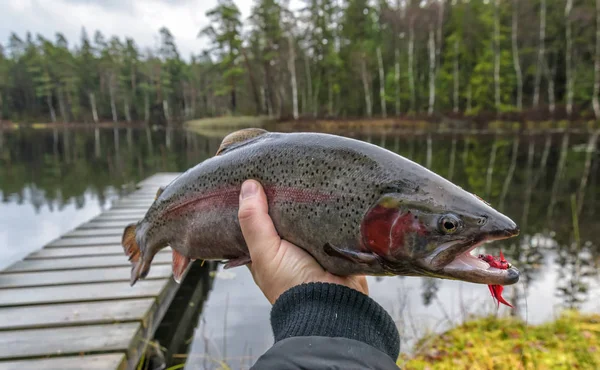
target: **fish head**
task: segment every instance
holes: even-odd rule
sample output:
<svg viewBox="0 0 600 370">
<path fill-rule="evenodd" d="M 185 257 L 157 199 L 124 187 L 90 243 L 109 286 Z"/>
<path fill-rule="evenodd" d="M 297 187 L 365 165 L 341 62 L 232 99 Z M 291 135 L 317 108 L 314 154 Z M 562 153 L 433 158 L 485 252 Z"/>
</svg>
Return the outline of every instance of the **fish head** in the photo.
<svg viewBox="0 0 600 370">
<path fill-rule="evenodd" d="M 510 218 L 494 209 L 480 198 L 448 182 L 443 190 L 439 188 L 435 191 L 426 188 L 409 193 L 385 193 L 367 212 L 361 224 L 363 243 L 366 247 L 379 256 L 385 269 L 392 274 L 434 277 L 459 280 L 482 284 L 507 285 L 516 283 L 519 278 L 519 271 L 514 267 L 507 269 L 496 268 L 475 256 L 471 255 L 471 251 L 483 243 L 509 238 L 518 235 L 520 229 Z"/>
</svg>

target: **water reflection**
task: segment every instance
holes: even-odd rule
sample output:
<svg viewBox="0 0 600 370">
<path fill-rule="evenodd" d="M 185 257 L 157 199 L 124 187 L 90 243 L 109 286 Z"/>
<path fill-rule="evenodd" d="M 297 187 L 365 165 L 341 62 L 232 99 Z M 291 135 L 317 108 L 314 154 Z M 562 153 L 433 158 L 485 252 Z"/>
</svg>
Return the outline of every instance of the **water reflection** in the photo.
<svg viewBox="0 0 600 370">
<path fill-rule="evenodd" d="M 501 248 L 508 260 L 520 269 L 522 276 L 520 283 L 506 288 L 505 297 L 516 306 L 514 311 L 502 307 L 499 312 L 517 315 L 534 322 L 550 319 L 562 306 L 599 311 L 598 264 L 600 260 L 599 233 L 595 220 L 598 209 L 598 133 L 552 133 L 521 135 L 471 135 L 459 133 L 430 133 L 403 135 L 352 132 L 345 135 L 371 142 L 410 158 L 483 198 L 518 222 L 522 232 L 518 238 L 486 245 L 479 252 L 497 254 Z M 110 129 L 46 130 L 0 132 L 0 214 L 12 216 L 1 218 L 0 239 L 4 248 L 0 257 L 0 264 L 41 246 L 60 231 L 42 232 L 43 228 L 59 223 L 57 216 L 67 215 L 77 224 L 99 212 L 130 185 L 159 171 L 183 171 L 214 154 L 220 143 L 220 137 L 207 137 L 176 129 L 160 130 L 129 128 Z M 211 368 L 214 358 L 236 358 L 236 364 L 249 364 L 269 346 L 272 340 L 268 319 L 268 305 L 243 268 L 231 270 L 237 275 L 231 279 L 218 278 L 203 311 L 190 352 L 191 368 Z M 412 341 L 427 329 L 440 330 L 467 317 L 471 313 L 492 312 L 496 309 L 485 286 L 435 279 L 402 278 L 369 278 L 372 296 L 394 315 L 402 332 L 403 350 L 408 350 Z M 224 310 L 228 317 L 224 328 Z"/>
</svg>

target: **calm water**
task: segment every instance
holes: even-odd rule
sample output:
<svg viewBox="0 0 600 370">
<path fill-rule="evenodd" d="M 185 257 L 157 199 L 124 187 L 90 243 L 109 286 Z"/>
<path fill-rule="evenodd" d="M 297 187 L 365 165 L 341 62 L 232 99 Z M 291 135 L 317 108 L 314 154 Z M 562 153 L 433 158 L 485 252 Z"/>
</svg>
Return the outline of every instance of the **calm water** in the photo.
<svg viewBox="0 0 600 370">
<path fill-rule="evenodd" d="M 521 269 L 522 279 L 518 284 L 506 288 L 505 298 L 515 305 L 516 309 L 496 308 L 485 286 L 443 280 L 407 277 L 369 278 L 371 295 L 393 315 L 402 334 L 402 351 L 409 351 L 414 340 L 429 330 L 442 330 L 472 314 L 498 313 L 519 315 L 533 324 L 550 319 L 564 308 L 573 307 L 586 311 L 600 312 L 600 276 L 598 272 L 600 228 L 596 218 L 600 209 L 598 176 L 600 159 L 591 135 L 554 133 L 526 136 L 456 135 L 433 133 L 410 136 L 353 133 L 348 135 L 385 147 L 420 163 L 482 197 L 520 224 L 522 232 L 519 238 L 487 246 L 487 252 L 497 254 L 500 246 L 508 260 Z M 183 171 L 214 154 L 220 142 L 220 137 L 207 138 L 190 132 L 175 130 L 169 132 L 134 129 L 68 130 L 47 130 L 0 132 L 0 268 L 7 266 L 99 213 L 125 192 L 127 186 L 160 171 Z M 213 289 L 205 305 L 189 350 L 187 368 L 194 369 L 214 368 L 219 360 L 225 359 L 234 368 L 246 368 L 273 343 L 269 323 L 269 305 L 253 282 L 245 267 L 226 271 L 218 271 Z M 573 214 L 578 215 L 575 230 Z M 593 150 L 587 150 L 591 141 Z"/>
</svg>

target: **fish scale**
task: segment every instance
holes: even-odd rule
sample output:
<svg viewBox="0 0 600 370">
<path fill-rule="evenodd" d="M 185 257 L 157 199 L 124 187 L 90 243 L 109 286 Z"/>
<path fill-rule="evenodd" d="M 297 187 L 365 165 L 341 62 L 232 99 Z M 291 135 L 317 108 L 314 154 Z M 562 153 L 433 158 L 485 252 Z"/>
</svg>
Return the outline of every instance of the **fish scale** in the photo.
<svg viewBox="0 0 600 370">
<path fill-rule="evenodd" d="M 158 192 L 156 199 L 142 220 L 127 227 L 123 235 L 123 245 L 132 262 L 132 284 L 147 274 L 154 255 L 168 245 L 173 249 L 175 279 L 179 278 L 191 259 L 227 260 L 229 267 L 242 265 L 251 261 L 237 218 L 241 184 L 248 179 L 256 179 L 264 187 L 269 204 L 269 213 L 280 236 L 306 250 L 327 270 L 338 275 L 368 274 L 385 275 L 428 276 L 489 284 L 512 284 L 518 280 L 518 272 L 515 268 L 499 274 L 457 267 L 463 260 L 475 245 L 484 241 L 514 236 L 519 232 L 514 222 L 475 196 L 420 165 L 386 149 L 361 141 L 334 135 L 315 133 L 273 133 L 258 129 L 236 131 L 227 136 L 215 156 L 191 168 Z"/>
</svg>

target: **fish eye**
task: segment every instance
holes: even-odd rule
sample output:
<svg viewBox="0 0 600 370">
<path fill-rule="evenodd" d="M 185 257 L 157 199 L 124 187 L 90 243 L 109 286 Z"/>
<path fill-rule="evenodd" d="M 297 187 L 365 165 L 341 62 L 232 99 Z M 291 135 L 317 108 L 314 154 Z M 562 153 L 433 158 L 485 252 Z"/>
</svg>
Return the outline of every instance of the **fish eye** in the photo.
<svg viewBox="0 0 600 370">
<path fill-rule="evenodd" d="M 449 214 L 440 218 L 439 227 L 442 233 L 449 234 L 455 233 L 458 229 L 460 225 L 460 221 L 456 216 Z"/>
</svg>

